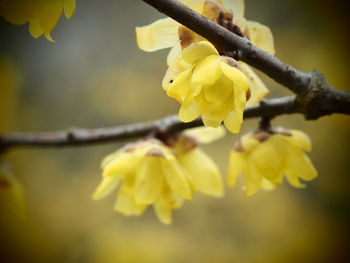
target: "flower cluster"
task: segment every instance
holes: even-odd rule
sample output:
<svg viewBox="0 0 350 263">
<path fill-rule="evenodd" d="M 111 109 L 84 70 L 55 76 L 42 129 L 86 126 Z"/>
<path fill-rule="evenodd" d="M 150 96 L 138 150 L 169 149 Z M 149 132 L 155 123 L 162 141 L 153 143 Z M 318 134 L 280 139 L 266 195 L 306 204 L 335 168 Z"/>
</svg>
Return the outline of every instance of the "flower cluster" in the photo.
<svg viewBox="0 0 350 263">
<path fill-rule="evenodd" d="M 223 184 L 218 169 L 213 161 L 197 146 L 198 142 L 209 143 L 223 135 L 222 129 L 204 128 L 187 131 L 159 139 L 147 139 L 127 145 L 111 155 L 106 157 L 102 164 L 102 181 L 93 196 L 94 199 L 100 199 L 106 196 L 121 183 L 116 203 L 115 210 L 127 215 L 141 215 L 149 205 L 153 205 L 156 215 L 162 223 L 169 224 L 172 220 L 172 210 L 180 208 L 184 201 L 191 199 L 195 191 L 217 197 L 223 196 Z M 268 90 L 259 78 L 247 64 L 224 55 L 210 42 L 170 18 L 165 18 L 146 26 L 136 28 L 138 46 L 147 52 L 171 47 L 167 60 L 168 69 L 163 79 L 162 86 L 168 96 L 177 100 L 181 105 L 179 112 L 179 119 L 184 122 L 192 121 L 201 115 L 204 125 L 216 128 L 223 122 L 228 130 L 233 133 L 239 133 L 243 119 L 245 105 L 255 105 L 267 94 Z M 258 130 L 242 137 L 236 144 L 230 155 L 230 162 L 228 172 L 228 186 L 234 186 L 239 175 L 244 173 L 246 178 L 246 194 L 251 195 L 261 189 L 270 190 L 283 182 L 284 176 L 294 186 L 300 188 L 304 186 L 299 179 L 311 180 L 317 176 L 317 172 L 304 151 L 310 151 L 311 145 L 309 138 L 301 131 L 281 129 L 271 129 L 269 119 L 265 128 L 262 124 Z M 269 28 L 256 22 L 248 21 L 244 18 L 244 2 L 240 0 L 229 1 L 179 0 L 199 13 L 242 37 L 246 37 L 254 44 L 274 55 L 273 37 Z M 225 7 L 230 5 L 231 9 Z"/>
<path fill-rule="evenodd" d="M 170 18 L 165 18 L 146 26 L 136 28 L 137 43 L 142 50 L 151 51 L 172 47 L 167 59 L 168 69 L 163 81 L 163 88 L 169 96 L 175 98 L 181 105 L 178 117 L 186 123 L 201 115 L 205 125 L 211 127 L 218 127 L 222 121 L 231 132 L 238 133 L 242 122 L 244 108 L 246 104 L 255 105 L 269 92 L 260 79 L 248 65 L 242 62 L 238 62 L 231 58 L 221 56 L 219 51 L 210 43 L 200 36 Z M 182 0 L 183 3 L 215 22 L 241 36 L 249 39 L 255 44 L 272 54 L 274 53 L 273 38 L 269 28 L 256 22 L 248 21 L 243 17 L 244 1 L 236 1 Z"/>
<path fill-rule="evenodd" d="M 235 186 L 237 177 L 241 174 L 245 174 L 246 182 L 246 191 L 247 195 L 251 195 L 260 189 L 271 189 L 275 186 L 282 183 L 285 176 L 289 183 L 295 187 L 300 188 L 305 186 L 300 182 L 300 178 L 304 180 L 309 181 L 313 179 L 317 176 L 317 172 L 305 152 L 311 150 L 311 143 L 309 137 L 303 132 L 296 130 L 287 130 L 282 128 L 278 128 L 269 131 L 263 130 L 258 130 L 252 133 L 243 136 L 235 145 L 233 150 L 230 155 L 230 163 L 228 173 L 228 186 Z"/>
<path fill-rule="evenodd" d="M 101 199 L 108 195 L 122 182 L 118 194 L 115 206 L 115 210 L 125 215 L 140 215 L 144 212 L 148 205 L 153 205 L 154 210 L 159 220 L 165 224 L 170 224 L 172 220 L 172 210 L 180 208 L 185 200 L 191 200 L 195 191 L 217 197 L 223 196 L 223 185 L 221 176 L 218 169 L 215 164 L 197 145 L 201 138 L 196 131 L 189 131 L 168 140 L 169 146 L 157 139 L 147 139 L 134 143 L 128 144 L 123 148 L 105 158 L 102 163 L 102 180 L 92 198 L 96 200 Z M 223 135 L 222 130 L 206 133 L 203 137 L 203 142 L 209 142 Z M 199 130 L 199 134 L 204 132 Z"/>
<path fill-rule="evenodd" d="M 50 33 L 56 25 L 63 11 L 68 20 L 73 14 L 75 10 L 75 0 L 2 0 L 0 3 L 0 15 L 2 16 L 11 23 L 17 25 L 29 23 L 29 30 L 31 34 L 34 38 L 37 38 L 44 34 L 49 41 L 53 41 Z"/>
</svg>

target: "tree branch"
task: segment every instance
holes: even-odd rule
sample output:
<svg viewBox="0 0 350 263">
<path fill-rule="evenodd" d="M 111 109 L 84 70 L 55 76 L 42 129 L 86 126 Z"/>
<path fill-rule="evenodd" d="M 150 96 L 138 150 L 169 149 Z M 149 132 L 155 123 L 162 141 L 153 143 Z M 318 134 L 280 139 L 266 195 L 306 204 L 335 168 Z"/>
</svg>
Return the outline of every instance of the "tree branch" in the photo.
<svg viewBox="0 0 350 263">
<path fill-rule="evenodd" d="M 105 128 L 90 129 L 74 128 L 62 131 L 42 133 L 14 133 L 0 136 L 0 152 L 15 147 L 53 147 L 76 146 L 89 145 L 102 143 L 124 141 L 144 137 L 152 133 L 165 135 L 181 131 L 190 128 L 198 127 L 203 125 L 202 120 L 199 118 L 194 121 L 188 123 L 184 123 L 179 120 L 175 114 L 156 121 L 136 123 Z M 279 115 L 296 113 L 300 111 L 297 103 L 295 97 L 285 97 L 268 100 L 261 102 L 259 106 L 247 107 L 244 113 L 244 119 L 263 116 L 272 117 Z"/>
<path fill-rule="evenodd" d="M 237 51 L 239 55 L 239 59 L 255 67 L 292 91 L 298 95 L 298 100 L 302 107 L 302 112 L 307 119 L 316 119 L 324 115 L 335 113 L 339 113 L 350 114 L 350 93 L 337 90 L 329 86 L 322 74 L 317 71 L 306 73 L 299 71 L 291 66 L 283 63 L 277 58 L 262 50 L 255 46 L 248 40 L 235 34 L 184 5 L 180 2 L 176 0 L 142 0 L 146 3 L 152 6 L 171 18 L 184 25 L 205 38 L 224 51 Z"/>
</svg>

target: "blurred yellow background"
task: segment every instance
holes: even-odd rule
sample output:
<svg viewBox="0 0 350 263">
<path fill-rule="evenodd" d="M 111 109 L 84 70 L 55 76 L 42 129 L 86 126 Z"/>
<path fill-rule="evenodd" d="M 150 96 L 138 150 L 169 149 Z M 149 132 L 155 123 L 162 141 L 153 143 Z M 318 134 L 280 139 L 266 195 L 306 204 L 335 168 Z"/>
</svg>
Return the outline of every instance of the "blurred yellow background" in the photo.
<svg viewBox="0 0 350 263">
<path fill-rule="evenodd" d="M 126 262 L 237 262 L 241 263 L 280 262 L 347 262 L 350 214 L 349 139 L 350 129 L 348 116 L 333 116 L 306 122 L 300 115 L 278 117 L 273 124 L 306 131 L 313 139 L 312 159 L 319 172 L 319 178 L 307 184 L 307 189 L 299 190 L 285 184 L 272 192 L 260 192 L 251 197 L 246 197 L 240 185 L 228 190 L 225 197 L 219 200 L 199 195 L 174 214 L 174 223 L 170 226 L 161 225 L 150 208 L 142 217 L 128 218 L 112 211 L 114 196 L 98 202 L 92 201 L 91 195 L 100 179 L 99 163 L 103 157 L 117 148 L 120 144 L 58 149 L 14 149 L 2 157 L 12 165 L 14 172 L 24 185 L 28 219 L 26 223 L 10 222 L 0 234 L 0 262 L 80 262 L 103 263 Z M 155 119 L 177 112 L 178 104 L 165 95 L 161 88 L 161 81 L 166 69 L 165 62 L 167 51 L 144 53 L 136 47 L 134 26 L 147 24 L 163 16 L 141 1 L 108 1 L 78 0 L 76 14 L 69 20 L 61 19 L 51 34 L 57 43 L 51 43 L 43 38 L 33 39 L 28 32 L 27 26 L 12 26 L 0 17 L 0 132 L 19 131 L 50 131 L 75 126 L 92 128 Z M 331 84 L 340 89 L 349 90 L 348 79 L 349 65 L 347 1 L 307 0 L 247 0 L 246 17 L 270 26 L 274 34 L 277 57 L 305 72 L 316 68 L 324 73 Z M 224 177 L 231 146 L 239 135 L 228 135 L 225 139 L 204 148 L 218 164 Z M 288 91 L 262 75 L 271 90 L 269 97 L 288 95 Z M 255 128 L 258 120 L 249 120 L 244 123 L 241 134 Z"/>
</svg>

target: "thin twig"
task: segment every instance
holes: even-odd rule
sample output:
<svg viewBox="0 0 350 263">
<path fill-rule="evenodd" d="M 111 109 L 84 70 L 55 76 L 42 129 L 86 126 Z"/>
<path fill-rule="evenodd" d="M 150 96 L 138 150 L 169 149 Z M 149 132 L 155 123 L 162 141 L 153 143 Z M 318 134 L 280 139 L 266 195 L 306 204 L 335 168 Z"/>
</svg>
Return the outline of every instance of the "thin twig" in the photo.
<svg viewBox="0 0 350 263">
<path fill-rule="evenodd" d="M 0 136 L 0 150 L 6 150 L 15 147 L 52 147 L 75 146 L 81 146 L 111 142 L 124 141 L 144 137 L 153 132 L 172 133 L 181 131 L 190 128 L 201 126 L 203 125 L 202 120 L 199 118 L 194 121 L 188 123 L 184 123 L 179 120 L 175 114 L 156 121 L 136 123 L 105 128 L 90 129 L 76 128 L 71 128 L 67 130 L 54 132 L 32 133 L 13 133 Z M 269 117 L 284 114 L 290 114 L 299 112 L 295 97 L 283 97 L 264 101 L 260 105 L 252 107 L 247 107 L 244 113 L 244 118 L 251 118 L 265 116 Z"/>
</svg>

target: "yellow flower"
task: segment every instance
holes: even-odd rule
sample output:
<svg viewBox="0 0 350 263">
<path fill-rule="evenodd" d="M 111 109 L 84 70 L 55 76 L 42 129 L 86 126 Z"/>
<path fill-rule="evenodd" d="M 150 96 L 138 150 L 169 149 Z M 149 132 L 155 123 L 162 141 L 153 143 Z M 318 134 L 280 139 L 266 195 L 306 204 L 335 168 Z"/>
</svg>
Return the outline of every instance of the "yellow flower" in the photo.
<svg viewBox="0 0 350 263">
<path fill-rule="evenodd" d="M 311 143 L 309 137 L 303 132 L 296 130 L 287 130 L 281 128 L 268 131 L 257 130 L 257 131 L 243 136 L 235 146 L 230 155 L 230 163 L 228 173 L 228 185 L 234 187 L 237 177 L 244 172 L 246 180 L 246 191 L 247 195 L 251 195 L 257 192 L 261 188 L 269 190 L 282 183 L 284 176 L 293 187 L 302 188 L 305 186 L 300 182 L 300 178 L 304 180 L 309 181 L 313 179 L 317 176 L 317 172 L 309 158 L 304 151 L 311 151 Z"/>
<path fill-rule="evenodd" d="M 214 46 L 206 40 L 198 43 L 194 43 L 184 49 L 174 65 L 170 66 L 163 80 L 163 87 L 168 96 L 176 99 L 181 105 L 179 112 L 179 117 L 181 121 L 186 122 L 192 121 L 201 115 L 204 125 L 211 127 L 219 127 L 223 120 L 225 125 L 231 132 L 235 133 L 239 132 L 241 124 L 243 121 L 243 112 L 247 101 L 248 81 L 246 76 L 236 67 L 237 63 L 231 58 L 220 56 Z"/>
<path fill-rule="evenodd" d="M 67 19 L 69 19 L 73 14 L 75 10 L 75 0 L 0 0 L 0 15 L 2 16 L 11 23 L 17 25 L 29 23 L 29 30 L 31 34 L 34 38 L 37 38 L 44 34 L 49 41 L 54 41 L 51 37 L 50 33 L 56 25 L 60 16 L 61 16 L 63 9 Z"/>
<path fill-rule="evenodd" d="M 259 23 L 251 21 L 247 21 L 244 17 L 244 0 L 210 1 L 206 0 L 181 0 L 183 3 L 206 17 L 236 33 L 241 34 L 251 40 L 251 42 L 269 53 L 274 54 L 273 36 L 269 28 Z M 136 27 L 136 37 L 139 48 L 145 51 L 154 51 L 166 48 L 172 48 L 168 55 L 167 61 L 167 65 L 173 68 L 177 68 L 179 59 L 182 50 L 194 43 L 203 41 L 205 39 L 170 18 L 164 18 L 156 21 L 149 25 L 141 27 Z M 257 75 L 246 63 L 239 61 L 237 66 L 247 77 L 249 85 L 249 89 L 251 94 L 250 98 L 247 102 L 247 105 L 252 106 L 256 105 L 269 91 Z"/>
<path fill-rule="evenodd" d="M 172 223 L 172 209 L 179 209 L 182 205 L 185 199 L 191 200 L 194 192 L 196 191 L 215 196 L 221 196 L 223 192 L 221 177 L 218 170 L 213 161 L 192 143 L 192 147 L 188 148 L 188 144 L 189 140 L 178 139 L 187 136 L 181 134 L 178 138 L 173 138 L 171 143 L 174 148 L 171 148 L 157 139 L 148 139 L 127 145 L 123 148 L 105 158 L 102 162 L 102 180 L 93 195 L 93 199 L 98 200 L 103 198 L 108 195 L 121 183 L 114 209 L 119 212 L 127 216 L 136 215 L 140 215 L 144 212 L 148 205 L 153 205 L 154 210 L 159 220 L 166 225 Z M 212 137 L 209 133 L 205 138 Z M 207 164 L 200 163 L 205 161 Z"/>
<path fill-rule="evenodd" d="M 16 221 L 20 221 L 24 219 L 25 215 L 25 209 L 23 189 L 22 185 L 18 179 L 13 175 L 9 168 L 5 164 L 0 161 L 0 225 L 4 226 L 6 225 L 10 226 Z"/>
</svg>

